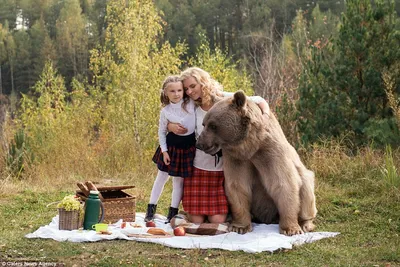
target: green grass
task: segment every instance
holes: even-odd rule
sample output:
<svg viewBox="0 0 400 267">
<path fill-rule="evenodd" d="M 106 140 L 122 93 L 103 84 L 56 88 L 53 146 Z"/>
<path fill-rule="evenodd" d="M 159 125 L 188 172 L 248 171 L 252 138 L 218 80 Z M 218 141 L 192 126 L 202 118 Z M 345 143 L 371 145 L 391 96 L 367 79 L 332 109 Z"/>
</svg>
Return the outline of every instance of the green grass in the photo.
<svg viewBox="0 0 400 267">
<path fill-rule="evenodd" d="M 384 165 L 385 157 L 376 152 L 367 151 L 358 156 L 349 157 L 338 151 L 324 151 L 307 156 L 307 165 L 316 172 L 317 178 L 316 190 L 318 214 L 316 221 L 317 231 L 341 232 L 338 236 L 321 240 L 313 243 L 271 253 L 267 252 L 252 254 L 239 251 L 233 252 L 215 249 L 203 250 L 187 250 L 170 248 L 155 244 L 118 240 L 89 243 L 74 243 L 40 239 L 26 239 L 25 235 L 34 231 L 40 226 L 48 224 L 57 213 L 55 207 L 45 207 L 49 203 L 60 200 L 64 196 L 73 192 L 73 185 L 62 190 L 55 188 L 25 190 L 0 194 L 0 261 L 35 261 L 64 263 L 68 266 L 400 266 L 400 191 L 398 187 L 387 184 L 379 167 Z M 137 211 L 144 212 L 149 198 L 154 172 L 149 172 L 138 176 L 130 175 L 128 180 L 117 180 L 113 183 L 134 183 L 137 187 L 134 192 L 137 197 Z M 166 213 L 170 200 L 171 186 L 168 182 L 159 204 L 159 213 Z"/>
</svg>

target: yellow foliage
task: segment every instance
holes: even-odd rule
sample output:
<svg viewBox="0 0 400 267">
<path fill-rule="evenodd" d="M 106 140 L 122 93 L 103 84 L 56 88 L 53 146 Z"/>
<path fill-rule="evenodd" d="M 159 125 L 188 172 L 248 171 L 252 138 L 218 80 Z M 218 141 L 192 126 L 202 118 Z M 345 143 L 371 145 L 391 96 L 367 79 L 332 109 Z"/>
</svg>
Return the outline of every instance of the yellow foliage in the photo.
<svg viewBox="0 0 400 267">
<path fill-rule="evenodd" d="M 130 1 L 112 0 L 107 2 L 107 26 L 104 46 L 91 51 L 90 63 L 93 79 L 90 84 L 81 83 L 76 80 L 72 80 L 72 89 L 68 91 L 65 86 L 63 78 L 54 70 L 51 64 L 47 64 L 40 79 L 34 87 L 34 96 L 24 95 L 21 101 L 21 112 L 16 124 L 23 129 L 32 141 L 30 145 L 35 157 L 35 162 L 25 168 L 24 178 L 37 184 L 41 184 L 51 179 L 54 186 L 73 183 L 76 179 L 97 181 L 100 177 L 116 177 L 122 174 L 130 177 L 136 173 L 142 173 L 152 165 L 151 158 L 158 144 L 157 132 L 160 108 L 159 94 L 162 83 L 166 76 L 180 73 L 182 64 L 181 59 L 187 48 L 185 44 L 178 44 L 173 48 L 169 43 L 159 44 L 163 23 L 151 1 Z M 191 63 L 208 70 L 215 79 L 222 83 L 227 91 L 243 90 L 249 95 L 253 94 L 251 82 L 246 73 L 237 71 L 234 63 L 221 51 L 211 52 L 205 42 L 196 59 L 192 59 Z M 154 174 L 148 173 L 149 178 Z"/>
<path fill-rule="evenodd" d="M 388 71 L 383 74 L 383 80 L 384 82 L 386 95 L 388 99 L 389 105 L 392 110 L 398 126 L 400 130 L 400 96 L 397 95 L 395 91 L 395 84 L 393 75 L 391 75 Z"/>
<path fill-rule="evenodd" d="M 196 57 L 189 60 L 189 66 L 196 66 L 208 71 L 213 78 L 223 85 L 224 91 L 233 92 L 238 90 L 242 90 L 248 95 L 253 95 L 254 91 L 252 87 L 252 83 L 250 79 L 244 69 L 241 72 L 237 70 L 237 63 L 233 62 L 232 59 L 225 55 L 220 49 L 216 48 L 215 52 L 211 52 L 208 41 L 206 39 L 204 36 L 200 36 L 201 44 L 197 52 L 196 53 Z"/>
<path fill-rule="evenodd" d="M 127 6 L 125 1 L 114 0 L 108 3 L 107 12 L 108 16 L 105 47 L 93 52 L 91 62 L 95 78 L 95 82 L 99 105 L 99 112 L 103 115 L 100 127 L 102 135 L 107 135 L 109 148 L 106 154 L 108 168 L 123 171 L 125 162 L 120 159 L 128 160 L 131 168 L 140 165 L 142 160 L 151 161 L 151 156 L 157 145 L 157 139 L 158 115 L 160 110 L 159 93 L 162 82 L 167 75 L 176 74 L 180 72 L 179 68 L 181 64 L 180 57 L 186 48 L 179 44 L 174 49 L 167 43 L 157 48 L 158 37 L 161 33 L 161 26 L 162 22 L 156 11 L 152 1 L 138 1 L 130 2 Z"/>
</svg>

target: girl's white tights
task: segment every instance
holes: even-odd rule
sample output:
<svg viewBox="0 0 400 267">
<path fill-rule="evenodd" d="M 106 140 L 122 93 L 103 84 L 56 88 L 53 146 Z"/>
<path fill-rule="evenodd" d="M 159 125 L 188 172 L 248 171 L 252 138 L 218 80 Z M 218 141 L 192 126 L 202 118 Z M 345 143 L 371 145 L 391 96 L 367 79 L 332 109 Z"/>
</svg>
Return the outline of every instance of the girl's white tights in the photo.
<svg viewBox="0 0 400 267">
<path fill-rule="evenodd" d="M 150 198 L 150 204 L 157 204 L 163 190 L 164 186 L 168 180 L 169 176 L 167 172 L 158 171 L 157 177 L 156 178 L 154 182 Z M 176 208 L 178 208 L 182 197 L 183 191 L 183 178 L 179 177 L 172 177 L 173 181 L 173 187 L 172 194 L 171 207 Z"/>
</svg>

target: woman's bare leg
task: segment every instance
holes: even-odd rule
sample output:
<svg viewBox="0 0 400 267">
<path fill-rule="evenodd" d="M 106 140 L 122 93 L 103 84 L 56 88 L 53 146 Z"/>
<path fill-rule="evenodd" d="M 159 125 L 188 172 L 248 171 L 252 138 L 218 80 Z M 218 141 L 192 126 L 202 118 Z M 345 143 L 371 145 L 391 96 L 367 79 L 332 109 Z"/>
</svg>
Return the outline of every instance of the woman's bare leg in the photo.
<svg viewBox="0 0 400 267">
<path fill-rule="evenodd" d="M 205 219 L 205 216 L 203 215 L 198 215 L 188 214 L 189 220 L 190 222 L 195 223 L 203 223 Z"/>
<path fill-rule="evenodd" d="M 208 218 L 209 222 L 212 223 L 224 223 L 226 222 L 227 214 L 219 214 L 215 215 L 209 215 Z"/>
</svg>

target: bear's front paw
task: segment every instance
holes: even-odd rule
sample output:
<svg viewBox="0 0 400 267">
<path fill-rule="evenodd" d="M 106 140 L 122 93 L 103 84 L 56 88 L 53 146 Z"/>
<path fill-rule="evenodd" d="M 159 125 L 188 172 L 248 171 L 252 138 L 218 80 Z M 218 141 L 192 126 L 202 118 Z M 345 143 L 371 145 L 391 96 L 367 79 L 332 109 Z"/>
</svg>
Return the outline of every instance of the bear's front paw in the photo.
<svg viewBox="0 0 400 267">
<path fill-rule="evenodd" d="M 301 225 L 302 230 L 306 233 L 306 232 L 310 232 L 314 231 L 315 227 L 315 226 L 312 221 L 313 220 L 309 220 L 302 222 Z"/>
<path fill-rule="evenodd" d="M 230 232 L 235 232 L 239 234 L 244 234 L 252 231 L 252 226 L 250 222 L 250 224 L 246 226 L 242 224 L 235 223 L 231 223 L 228 228 Z"/>
<path fill-rule="evenodd" d="M 296 226 L 284 228 L 280 228 L 280 233 L 285 235 L 290 236 L 299 234 L 303 234 L 304 233 L 300 226 L 298 225 Z"/>
</svg>

